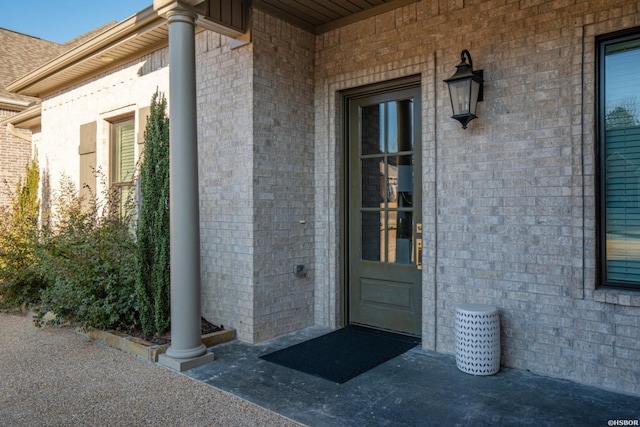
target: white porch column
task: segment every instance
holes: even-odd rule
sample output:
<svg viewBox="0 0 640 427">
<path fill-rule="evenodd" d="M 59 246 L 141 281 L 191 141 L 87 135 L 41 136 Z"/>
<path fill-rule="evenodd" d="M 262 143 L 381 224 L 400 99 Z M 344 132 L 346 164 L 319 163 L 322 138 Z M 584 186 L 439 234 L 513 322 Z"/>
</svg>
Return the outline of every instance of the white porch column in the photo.
<svg viewBox="0 0 640 427">
<path fill-rule="evenodd" d="M 207 352 L 201 340 L 201 305 L 199 201 L 195 72 L 195 26 L 196 14 L 179 6 L 166 12 L 169 31 L 169 58 L 170 86 L 169 95 L 170 117 L 170 246 L 171 268 L 171 344 L 165 355 L 159 358 L 160 363 L 176 370 L 182 371 L 213 360 L 213 354 Z"/>
</svg>

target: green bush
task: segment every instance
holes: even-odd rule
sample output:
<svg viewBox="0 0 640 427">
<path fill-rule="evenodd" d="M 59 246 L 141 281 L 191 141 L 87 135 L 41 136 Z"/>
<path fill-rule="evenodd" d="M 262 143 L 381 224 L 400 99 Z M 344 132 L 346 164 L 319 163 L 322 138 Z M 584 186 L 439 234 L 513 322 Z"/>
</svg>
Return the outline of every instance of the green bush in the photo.
<svg viewBox="0 0 640 427">
<path fill-rule="evenodd" d="M 133 209 L 120 209 L 120 195 L 116 189 L 109 190 L 99 198 L 92 194 L 86 200 L 81 197 L 69 177 L 62 177 L 60 190 L 50 198 L 48 175 L 43 175 L 42 227 L 37 224 L 41 206 L 38 200 L 39 168 L 35 159 L 27 166 L 25 182 L 18 182 L 11 209 L 0 213 L 0 305 L 13 307 L 25 304 L 40 306 L 35 323 L 41 324 L 46 313 L 54 313 L 57 322 L 67 321 L 82 327 L 113 329 L 141 325 L 145 334 L 150 336 L 167 331 L 170 325 L 169 194 L 169 119 L 166 113 L 167 104 L 164 95 L 157 91 L 152 98 L 151 113 L 145 129 L 145 144 L 143 161 L 140 171 L 140 191 L 143 200 L 134 238 L 132 218 L 120 216 L 122 212 L 133 213 Z"/>
<path fill-rule="evenodd" d="M 37 250 L 40 271 L 48 285 L 41 293 L 41 306 L 38 315 L 39 320 L 48 312 L 54 313 L 57 321 L 63 320 L 82 327 L 92 327 L 102 329 L 114 329 L 137 324 L 137 310 L 135 298 L 135 245 L 128 218 L 120 218 L 116 204 L 119 196 L 111 192 L 105 196 L 105 204 L 99 205 L 95 198 L 87 203 L 78 195 L 72 182 L 63 176 L 60 193 L 53 197 L 53 207 L 49 225 L 43 229 L 42 241 Z"/>
<path fill-rule="evenodd" d="M 14 307 L 24 305 L 30 305 L 38 302 L 40 290 L 45 287 L 46 283 L 40 273 L 36 253 L 39 242 L 38 215 L 39 211 L 38 189 L 39 181 L 39 169 L 37 160 L 33 159 L 26 165 L 24 179 L 19 180 L 12 194 L 12 206 L 4 209 L 0 213 L 0 305 L 4 307 Z"/>
</svg>

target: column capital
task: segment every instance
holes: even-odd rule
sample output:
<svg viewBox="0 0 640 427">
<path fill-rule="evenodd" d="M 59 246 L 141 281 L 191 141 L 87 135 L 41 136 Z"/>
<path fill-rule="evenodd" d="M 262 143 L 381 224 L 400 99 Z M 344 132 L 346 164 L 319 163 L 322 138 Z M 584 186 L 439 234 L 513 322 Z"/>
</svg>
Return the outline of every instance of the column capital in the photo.
<svg viewBox="0 0 640 427">
<path fill-rule="evenodd" d="M 164 15 L 167 19 L 170 25 L 173 22 L 182 22 L 191 24 L 195 27 L 198 17 L 197 13 L 194 12 L 187 9 L 175 8 L 165 12 Z"/>
<path fill-rule="evenodd" d="M 178 15 L 190 19 L 194 25 L 198 17 L 198 12 L 194 9 L 195 3 L 202 3 L 199 1 L 186 1 L 164 0 L 154 0 L 154 10 L 161 16 L 163 16 L 169 19 Z"/>
<path fill-rule="evenodd" d="M 182 3 L 182 4 L 190 7 L 194 7 L 208 0 L 153 0 L 154 11 L 155 10 L 157 11 L 163 8 L 171 5 L 175 3 Z"/>
</svg>

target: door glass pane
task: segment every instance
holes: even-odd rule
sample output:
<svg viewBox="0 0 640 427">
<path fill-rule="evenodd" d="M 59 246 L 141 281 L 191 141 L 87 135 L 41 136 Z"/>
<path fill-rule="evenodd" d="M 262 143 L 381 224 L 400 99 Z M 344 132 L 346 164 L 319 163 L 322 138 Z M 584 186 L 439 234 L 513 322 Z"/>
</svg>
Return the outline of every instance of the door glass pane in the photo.
<svg viewBox="0 0 640 427">
<path fill-rule="evenodd" d="M 398 211 L 394 212 L 390 212 L 389 217 L 396 217 L 396 228 L 395 233 L 389 232 L 390 245 L 389 253 L 390 252 L 389 262 L 393 262 L 403 264 L 410 264 L 413 260 L 412 258 L 413 226 L 412 218 L 413 214 L 409 211 Z"/>
<path fill-rule="evenodd" d="M 364 107 L 361 110 L 361 154 L 365 155 L 376 154 L 381 154 L 384 150 L 384 124 L 383 104 L 376 104 L 376 105 Z"/>
<path fill-rule="evenodd" d="M 389 226 L 388 239 L 389 240 L 387 262 L 392 262 L 406 264 L 410 264 L 412 261 L 413 230 L 412 211 L 413 176 L 411 163 L 413 156 L 388 156 L 388 172 L 391 179 L 395 183 L 394 190 L 394 199 L 389 198 L 386 208 L 388 209 Z"/>
<path fill-rule="evenodd" d="M 379 208 L 384 206 L 385 200 L 385 181 L 387 181 L 385 171 L 384 158 L 375 158 L 371 159 L 361 159 L 362 187 L 362 207 L 374 207 Z"/>
<path fill-rule="evenodd" d="M 407 264 L 413 263 L 413 192 L 414 186 L 413 161 L 413 100 L 407 100 L 382 102 L 375 106 L 362 107 L 361 112 L 361 156 L 360 160 L 362 209 L 367 209 L 361 212 L 362 226 L 362 260 Z"/>
<path fill-rule="evenodd" d="M 609 44 L 604 51 L 604 87 L 605 115 L 604 119 L 605 191 L 606 269 L 608 282 L 640 286 L 640 108 L 638 102 L 640 98 L 640 38 L 618 43 Z"/>
<path fill-rule="evenodd" d="M 406 208 L 412 207 L 413 203 L 412 197 L 413 195 L 414 182 L 413 165 L 413 155 L 407 155 L 403 156 L 389 157 L 389 171 L 395 173 L 397 185 L 397 207 Z"/>
<path fill-rule="evenodd" d="M 386 128 L 387 132 L 386 139 L 387 137 L 387 152 L 394 153 L 398 151 L 398 134 L 399 126 L 398 119 L 397 102 L 395 101 L 385 103 L 386 110 L 386 114 L 387 124 Z"/>
<path fill-rule="evenodd" d="M 387 126 L 386 124 L 387 134 L 387 152 L 392 153 L 411 151 L 413 148 L 413 100 L 404 100 L 400 101 L 386 102 Z"/>
<path fill-rule="evenodd" d="M 372 261 L 384 261 L 384 246 L 386 229 L 385 222 L 385 216 L 384 211 L 376 211 L 372 212 L 363 212 L 361 217 L 362 223 L 362 259 Z"/>
</svg>

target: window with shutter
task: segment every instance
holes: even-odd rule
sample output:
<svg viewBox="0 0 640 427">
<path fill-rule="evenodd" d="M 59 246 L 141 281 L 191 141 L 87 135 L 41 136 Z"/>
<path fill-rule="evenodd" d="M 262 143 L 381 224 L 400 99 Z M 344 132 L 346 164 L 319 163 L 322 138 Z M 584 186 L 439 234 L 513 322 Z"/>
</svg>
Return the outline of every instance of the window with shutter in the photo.
<svg viewBox="0 0 640 427">
<path fill-rule="evenodd" d="M 603 37 L 599 40 L 598 71 L 599 76 L 598 113 L 599 161 L 599 175 L 600 179 L 598 199 L 599 209 L 599 217 L 600 283 L 607 286 L 628 287 L 640 289 L 640 32 Z"/>
<path fill-rule="evenodd" d="M 128 120 L 120 121 L 112 124 L 112 153 L 111 184 L 118 190 L 119 196 L 119 207 L 121 216 L 125 216 L 131 213 L 133 193 L 134 189 L 133 182 L 135 171 L 135 128 L 133 118 Z"/>
</svg>

